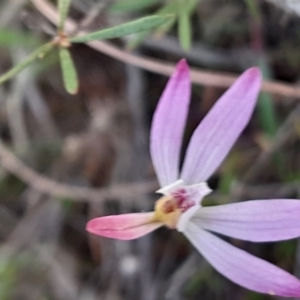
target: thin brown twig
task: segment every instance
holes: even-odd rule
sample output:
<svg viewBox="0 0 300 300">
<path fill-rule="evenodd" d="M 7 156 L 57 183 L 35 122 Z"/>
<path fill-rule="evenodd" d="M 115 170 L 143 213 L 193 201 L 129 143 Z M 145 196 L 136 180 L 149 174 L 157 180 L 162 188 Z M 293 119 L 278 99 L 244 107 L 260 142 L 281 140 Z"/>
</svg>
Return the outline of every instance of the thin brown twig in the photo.
<svg viewBox="0 0 300 300">
<path fill-rule="evenodd" d="M 142 195 L 156 190 L 158 186 L 157 181 L 149 181 L 137 183 L 116 185 L 111 187 L 95 189 L 93 188 L 73 186 L 57 182 L 51 179 L 39 174 L 27 166 L 20 160 L 0 141 L 0 156 L 1 166 L 9 172 L 13 174 L 33 188 L 45 194 L 47 194 L 57 198 L 66 198 L 81 201 L 86 201 L 99 202 L 104 199 L 111 198 L 131 199 L 130 201 L 139 197 Z"/>
<path fill-rule="evenodd" d="M 176 65 L 160 60 L 154 59 L 144 56 L 133 54 L 125 51 L 107 42 L 101 41 L 92 41 L 92 42 L 85 43 L 92 48 L 107 55 L 125 63 L 128 63 L 149 71 L 163 75 L 169 76 L 173 71 Z M 229 73 L 203 71 L 192 67 L 191 74 L 191 78 L 194 83 L 209 86 L 227 88 L 236 80 L 237 76 Z M 300 89 L 299 87 L 277 81 L 264 81 L 262 87 L 262 91 L 287 97 L 291 97 L 300 98 Z M 46 1 L 42 0 L 31 0 L 37 9 L 50 21 L 54 24 L 58 24 L 58 12 L 53 6 Z M 68 18 L 65 23 L 65 30 L 68 32 L 72 32 L 77 26 L 76 22 Z M 86 34 L 83 30 L 80 34 Z"/>
</svg>

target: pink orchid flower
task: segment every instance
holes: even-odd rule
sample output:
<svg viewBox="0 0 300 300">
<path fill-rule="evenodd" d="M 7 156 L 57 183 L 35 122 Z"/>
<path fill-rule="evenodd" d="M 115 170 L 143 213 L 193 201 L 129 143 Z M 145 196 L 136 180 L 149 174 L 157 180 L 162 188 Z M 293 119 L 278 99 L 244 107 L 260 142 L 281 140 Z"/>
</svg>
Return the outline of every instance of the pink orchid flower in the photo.
<svg viewBox="0 0 300 300">
<path fill-rule="evenodd" d="M 300 201 L 288 199 L 264 200 L 256 200 L 210 207 L 201 207 L 201 199 L 211 192 L 206 182 L 224 159 L 250 119 L 254 108 L 261 84 L 261 75 L 259 69 L 251 68 L 244 72 L 218 101 L 195 130 L 187 149 L 182 170 L 179 170 L 181 148 L 184 129 L 188 112 L 191 87 L 189 68 L 185 60 L 180 60 L 162 95 L 154 115 L 151 132 L 151 156 L 161 188 L 156 192 L 164 195 L 155 203 L 155 212 L 143 213 L 134 213 L 96 218 L 88 222 L 86 230 L 94 234 L 115 239 L 128 240 L 138 238 L 164 225 L 182 232 L 216 270 L 237 284 L 258 292 L 288 297 L 300 297 L 300 280 L 272 264 L 235 247 L 216 236 L 211 232 L 243 240 L 255 242 L 266 242 L 290 239 L 300 236 Z"/>
</svg>

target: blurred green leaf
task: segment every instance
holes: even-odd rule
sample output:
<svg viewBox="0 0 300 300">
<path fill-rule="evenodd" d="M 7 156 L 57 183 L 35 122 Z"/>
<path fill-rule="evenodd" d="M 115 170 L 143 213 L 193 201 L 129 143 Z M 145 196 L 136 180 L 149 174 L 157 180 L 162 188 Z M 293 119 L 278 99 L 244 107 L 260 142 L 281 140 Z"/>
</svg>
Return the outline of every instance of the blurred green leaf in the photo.
<svg viewBox="0 0 300 300">
<path fill-rule="evenodd" d="M 256 4 L 253 0 L 244 0 L 248 8 L 250 13 L 253 17 L 253 18 L 258 19 L 260 18 L 260 14 L 258 8 Z"/>
<path fill-rule="evenodd" d="M 110 11 L 111 12 L 124 12 L 137 11 L 148 8 L 149 7 L 155 4 L 160 3 L 160 0 L 121 0 L 111 6 Z"/>
<path fill-rule="evenodd" d="M 44 58 L 44 57 L 49 51 L 53 49 L 54 45 L 53 43 L 47 43 L 39 48 L 30 55 L 23 61 L 19 64 L 4 74 L 0 77 L 0 84 L 12 78 L 13 77 L 29 65 L 35 61 L 35 60 Z"/>
<path fill-rule="evenodd" d="M 171 15 L 175 16 L 168 21 L 157 27 L 157 28 L 154 33 L 155 36 L 159 37 L 165 35 L 174 25 L 178 17 L 178 7 L 176 1 L 173 1 L 168 3 L 163 7 L 156 12 L 154 13 L 157 15 Z M 150 33 L 150 30 L 147 31 L 139 33 L 136 37 L 127 44 L 127 49 L 132 50 L 136 48 Z M 188 10 L 192 9 L 190 0 L 190 1 L 187 6 L 188 6 Z M 192 0 L 192 1 L 196 3 L 199 1 L 197 0 Z"/>
<path fill-rule="evenodd" d="M 271 139 L 275 137 L 279 126 L 276 112 L 273 98 L 269 93 L 261 92 L 258 99 L 257 108 L 259 121 L 263 131 L 265 135 Z M 286 174 L 285 167 L 284 158 L 280 152 L 281 151 L 276 151 L 273 157 L 279 176 L 284 180 Z M 271 72 L 266 60 L 262 55 L 259 59 L 258 64 L 263 74 L 263 78 L 268 79 L 272 78 Z"/>
<path fill-rule="evenodd" d="M 201 289 L 202 288 L 206 286 L 207 282 L 209 282 L 210 279 L 213 274 L 212 268 L 211 268 L 208 264 L 203 266 L 203 269 L 194 273 L 189 279 L 185 287 L 185 292 L 191 296 Z"/>
<path fill-rule="evenodd" d="M 199 0 L 191 0 L 185 1 L 181 0 L 177 0 L 178 20 L 178 34 L 179 40 L 181 45 L 184 50 L 189 50 L 190 46 L 191 46 L 192 32 L 191 15 L 196 7 L 196 4 L 197 6 Z"/>
<path fill-rule="evenodd" d="M 15 30 L 12 30 L 4 28 L 0 28 L 0 45 L 3 46 L 7 47 L 24 45 L 35 46 L 39 44 L 39 40 L 31 35 L 24 32 L 19 32 Z"/>
<path fill-rule="evenodd" d="M 258 112 L 261 125 L 265 134 L 270 137 L 274 137 L 276 133 L 277 129 L 277 125 L 276 114 L 272 98 L 270 94 L 262 92 L 259 97 L 258 102 Z M 270 69 L 266 60 L 260 52 L 258 55 L 258 65 L 260 68 L 265 79 L 269 79 L 272 78 Z M 256 2 L 252 0 L 244 0 L 248 8 L 250 14 L 252 18 L 259 21 L 261 18 L 259 8 Z"/>
<path fill-rule="evenodd" d="M 104 39 L 108 39 L 120 37 L 130 34 L 136 33 L 151 29 L 160 25 L 168 21 L 174 17 L 171 16 L 149 16 L 117 26 L 95 32 L 82 36 L 71 38 L 70 41 L 75 43 L 82 42 L 88 42 L 94 40 Z"/>
<path fill-rule="evenodd" d="M 228 194 L 230 192 L 232 184 L 236 179 L 236 176 L 231 172 L 226 173 L 224 172 L 221 177 L 220 180 L 218 187 L 220 193 L 224 194 Z"/>
<path fill-rule="evenodd" d="M 250 291 L 246 291 L 246 295 L 245 300 L 271 300 L 275 298 L 273 297 L 268 295 L 262 294 L 258 294 L 260 293 Z"/>
<path fill-rule="evenodd" d="M 150 33 L 149 31 L 145 31 L 140 33 L 134 38 L 135 39 L 129 41 L 126 46 L 126 49 L 130 51 L 134 50 L 136 47 L 140 45 L 143 41 Z"/>
<path fill-rule="evenodd" d="M 60 62 L 62 71 L 64 85 L 69 94 L 76 94 L 78 90 L 78 79 L 76 70 L 70 53 L 68 49 L 61 47 L 59 49 Z"/>
<path fill-rule="evenodd" d="M 283 177 L 284 182 L 295 182 L 299 181 L 300 183 L 300 172 L 286 172 L 284 179 Z"/>
<path fill-rule="evenodd" d="M 274 106 L 270 94 L 269 94 L 262 92 L 259 97 L 258 104 L 258 112 L 261 125 L 264 131 L 269 137 L 273 137 L 276 133 L 277 129 L 277 125 Z"/>
<path fill-rule="evenodd" d="M 240 163 L 243 159 L 239 151 L 233 150 L 227 158 L 227 159 L 223 165 L 219 180 L 218 187 L 219 192 L 225 195 L 229 194 L 231 190 L 233 184 L 239 175 L 238 174 Z"/>
<path fill-rule="evenodd" d="M 270 94 L 262 92 L 259 97 L 258 104 L 258 111 L 260 122 L 265 134 L 270 137 L 272 137 L 276 134 L 277 128 L 277 123 L 275 110 L 272 98 Z M 265 79 L 269 79 L 272 77 L 270 69 L 266 60 L 263 55 L 259 52 L 258 59 L 258 65 L 260 68 Z M 249 12 L 253 19 L 260 20 L 261 19 L 259 8 L 256 2 L 252 0 L 244 0 L 248 8 Z"/>
<path fill-rule="evenodd" d="M 64 27 L 64 23 L 66 19 L 69 9 L 71 1 L 72 0 L 58 0 L 58 4 L 59 18 L 58 30 L 61 31 L 62 31 Z"/>
<path fill-rule="evenodd" d="M 170 14 L 174 15 L 174 17 L 168 21 L 158 27 L 154 34 L 160 36 L 164 35 L 164 34 L 170 30 L 175 23 L 177 18 L 178 9 L 177 8 L 176 2 L 170 2 L 170 3 L 166 5 L 156 13 L 159 15 L 165 15 Z"/>
<path fill-rule="evenodd" d="M 263 129 L 266 134 L 270 137 L 274 137 L 277 131 L 278 125 L 276 114 L 274 106 L 274 102 L 270 94 L 263 92 L 262 92 L 259 97 L 258 104 L 258 113 L 260 122 Z M 264 58 L 260 58 L 258 65 L 263 73 L 263 77 L 266 79 L 270 79 L 271 77 L 271 73 L 269 68 Z"/>
<path fill-rule="evenodd" d="M 179 0 L 178 3 L 178 34 L 179 40 L 181 45 L 184 50 L 188 50 L 190 48 L 191 42 L 191 27 L 190 16 L 186 3 L 181 0 Z"/>
<path fill-rule="evenodd" d="M 33 71 L 33 76 L 40 76 L 38 75 L 44 72 L 44 71 L 58 63 L 59 60 L 57 51 L 52 51 L 48 53 L 48 55 L 38 64 L 36 64 L 32 71 Z"/>
<path fill-rule="evenodd" d="M 213 297 L 206 297 L 206 299 L 222 299 L 221 295 L 224 293 L 224 289 L 223 278 L 216 273 L 210 265 L 205 262 L 205 265 L 190 278 L 187 282 L 185 289 L 185 293 L 188 297 L 188 299 L 198 299 L 197 295 L 201 294 L 204 291 L 208 292 Z"/>
<path fill-rule="evenodd" d="M 74 206 L 75 206 L 74 199 L 68 198 L 61 198 L 59 199 L 62 207 L 65 211 L 71 211 Z"/>
<path fill-rule="evenodd" d="M 275 249 L 275 254 L 277 258 L 283 260 L 287 260 L 292 258 L 295 257 L 295 254 L 297 250 L 297 244 L 295 240 L 290 240 L 286 241 L 283 241 L 278 244 Z"/>
<path fill-rule="evenodd" d="M 11 260 L 7 260 L 3 261 L 3 259 L 1 256 L 0 265 L 0 299 L 2 300 L 11 299 L 11 292 L 13 291 L 16 279 L 17 273 L 17 264 L 13 263 Z"/>
</svg>

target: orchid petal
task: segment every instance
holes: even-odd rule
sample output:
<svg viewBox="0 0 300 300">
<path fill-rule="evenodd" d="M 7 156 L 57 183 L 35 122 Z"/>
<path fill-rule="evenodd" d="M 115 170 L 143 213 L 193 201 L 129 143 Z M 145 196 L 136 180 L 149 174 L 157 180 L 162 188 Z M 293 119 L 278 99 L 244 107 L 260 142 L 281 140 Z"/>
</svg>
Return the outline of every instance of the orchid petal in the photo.
<svg viewBox="0 0 300 300">
<path fill-rule="evenodd" d="M 87 231 L 96 235 L 117 239 L 124 240 L 130 240 L 138 238 L 147 234 L 153 231 L 164 224 L 152 220 L 154 215 L 151 211 L 151 213 L 135 213 L 118 215 L 101 217 L 93 219 L 88 222 L 86 226 Z"/>
<path fill-rule="evenodd" d="M 270 263 L 259 258 L 253 256 L 244 251 L 233 246 L 199 227 L 191 222 L 184 233 L 201 254 L 203 255 L 216 270 L 229 279 L 239 285 L 257 292 L 287 297 L 300 297 L 300 281 L 292 275 Z"/>
<path fill-rule="evenodd" d="M 189 73 L 189 68 L 185 60 L 181 60 L 177 65 L 175 70 L 172 76 L 169 80 L 160 99 L 153 117 L 150 139 L 150 150 L 153 163 L 160 185 L 165 186 L 174 182 L 178 179 L 179 165 L 179 160 L 184 130 L 189 107 L 190 91 L 191 87 Z"/>
<path fill-rule="evenodd" d="M 256 200 L 239 203 L 230 204 L 211 207 L 203 207 L 196 212 L 191 220 L 203 228 L 212 231 L 232 237 L 248 241 L 259 242 L 276 241 L 290 239 L 300 236 L 300 200 L 280 199 L 275 200 Z"/>
<path fill-rule="evenodd" d="M 174 191 L 175 191 L 179 188 L 184 186 L 184 181 L 181 179 L 180 179 L 176 181 L 163 187 L 156 191 L 156 193 L 159 193 L 165 195 L 169 195 Z"/>
<path fill-rule="evenodd" d="M 199 206 L 193 206 L 186 211 L 182 213 L 180 217 L 176 226 L 176 229 L 180 232 L 184 232 L 184 231 L 186 227 L 190 222 L 190 221 L 194 215 L 198 212 L 199 208 Z"/>
<path fill-rule="evenodd" d="M 187 185 L 183 188 L 185 191 L 186 195 L 188 195 L 188 199 L 193 202 L 197 205 L 200 205 L 204 197 L 211 193 L 212 191 L 206 182 L 199 182 L 201 183 L 191 185 Z"/>
<path fill-rule="evenodd" d="M 252 114 L 260 88 L 261 82 L 261 75 L 258 68 L 250 68 L 242 74 L 230 88 L 218 101 L 213 107 L 196 129 L 192 137 L 188 147 L 183 167 L 181 178 L 188 184 L 199 183 L 207 180 L 212 174 L 224 159 L 239 136 L 247 124 Z"/>
</svg>

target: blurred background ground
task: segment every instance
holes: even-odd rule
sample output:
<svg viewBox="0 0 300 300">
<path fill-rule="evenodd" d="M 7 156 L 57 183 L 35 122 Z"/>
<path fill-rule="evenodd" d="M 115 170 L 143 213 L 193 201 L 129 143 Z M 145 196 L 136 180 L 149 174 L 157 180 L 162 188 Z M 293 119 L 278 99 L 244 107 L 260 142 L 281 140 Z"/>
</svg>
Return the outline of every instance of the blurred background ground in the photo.
<svg viewBox="0 0 300 300">
<path fill-rule="evenodd" d="M 0 87 L 0 136 L 11 152 L 39 174 L 65 185 L 86 188 L 90 192 L 99 187 L 104 193 L 88 192 L 76 197 L 59 197 L 57 186 L 51 186 L 47 195 L 17 177 L 6 170 L 8 156 L 0 154 L 0 299 L 41 299 L 162 300 L 224 299 L 249 300 L 271 299 L 271 297 L 250 292 L 233 284 L 213 270 L 180 233 L 163 228 L 136 241 L 126 242 L 91 236 L 85 232 L 85 224 L 91 218 L 102 215 L 151 210 L 157 197 L 153 192 L 155 187 L 155 176 L 149 155 L 149 131 L 152 115 L 167 78 L 121 62 L 84 45 L 72 46 L 71 51 L 79 76 L 80 88 L 76 96 L 65 93 L 56 54 L 51 55 L 41 62 L 33 65 Z M 278 1 L 197 0 L 190 13 L 192 43 L 189 50 L 182 50 L 182 33 L 177 34 L 178 22 L 153 34 L 111 41 L 123 50 L 129 45 L 135 55 L 142 55 L 174 63 L 184 56 L 191 65 L 201 69 L 239 74 L 249 66 L 259 65 L 268 79 L 283 81 L 297 86 L 300 79 L 300 19 L 295 8 L 287 5 L 293 1 L 282 1 L 279 6 L 273 4 Z M 299 198 L 300 162 L 300 121 L 299 98 L 263 92 L 253 118 L 225 162 L 208 183 L 216 191 L 205 199 L 205 204 L 210 205 L 255 199 L 282 198 Z M 0 12 L 0 70 L 2 74 L 25 57 L 42 41 L 46 41 L 53 32 L 54 27 L 29 0 L 8 1 L 2 0 Z M 153 0 L 139 8 L 137 1 L 73 0 L 70 16 L 87 30 L 115 25 L 142 16 L 154 13 L 169 5 L 171 1 Z M 230 239 L 231 243 L 300 276 L 300 249 L 298 240 L 275 243 L 254 244 Z M 201 119 L 225 89 L 194 84 L 190 114 L 185 137 L 186 142 Z M 112 195 L 101 189 L 121 185 L 125 187 Z M 139 181 L 146 184 L 139 189 L 139 195 L 134 195 Z"/>
</svg>

